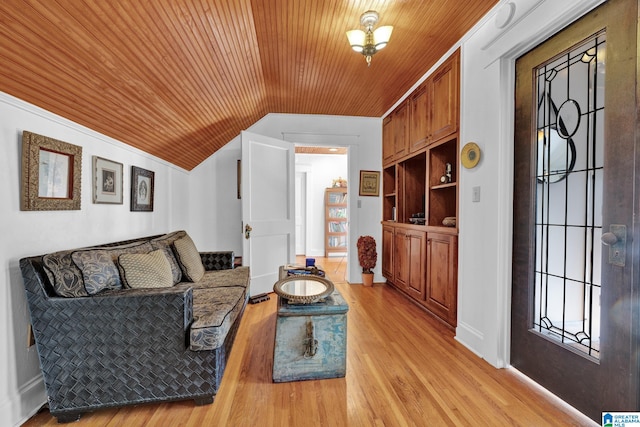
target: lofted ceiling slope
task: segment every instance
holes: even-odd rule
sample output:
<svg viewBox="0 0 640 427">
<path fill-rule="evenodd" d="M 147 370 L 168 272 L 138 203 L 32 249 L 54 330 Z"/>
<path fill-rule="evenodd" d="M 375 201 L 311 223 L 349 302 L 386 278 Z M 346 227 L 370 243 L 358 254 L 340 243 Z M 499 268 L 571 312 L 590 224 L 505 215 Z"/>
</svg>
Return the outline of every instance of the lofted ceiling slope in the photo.
<svg viewBox="0 0 640 427">
<path fill-rule="evenodd" d="M 498 0 L 188 0 L 4 0 L 0 2 L 0 90 L 156 156 L 189 171 L 269 112 L 380 117 L 460 39 Z M 344 32 L 358 27 L 360 14 L 370 8 L 380 12 L 380 25 L 394 25 L 390 45 L 375 55 L 369 69 L 363 57 L 350 49 Z"/>
</svg>

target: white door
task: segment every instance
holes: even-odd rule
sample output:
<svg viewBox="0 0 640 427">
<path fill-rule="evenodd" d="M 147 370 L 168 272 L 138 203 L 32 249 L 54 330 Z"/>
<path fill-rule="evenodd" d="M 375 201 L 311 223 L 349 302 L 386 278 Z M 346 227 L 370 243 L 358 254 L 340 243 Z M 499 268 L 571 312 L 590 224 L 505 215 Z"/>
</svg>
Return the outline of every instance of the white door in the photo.
<svg viewBox="0 0 640 427">
<path fill-rule="evenodd" d="M 279 266 L 295 262 L 294 185 L 294 147 L 292 143 L 242 131 L 241 135 L 242 155 L 242 217 L 244 226 L 243 251 L 243 264 L 251 267 L 251 295 L 272 292 L 273 286 L 278 279 Z"/>
</svg>

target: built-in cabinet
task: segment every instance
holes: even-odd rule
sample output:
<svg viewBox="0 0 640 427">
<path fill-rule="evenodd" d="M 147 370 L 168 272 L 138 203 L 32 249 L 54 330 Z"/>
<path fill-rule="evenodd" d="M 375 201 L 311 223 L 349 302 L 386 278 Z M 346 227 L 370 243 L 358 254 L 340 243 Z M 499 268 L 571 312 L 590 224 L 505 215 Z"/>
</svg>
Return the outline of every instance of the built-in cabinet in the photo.
<svg viewBox="0 0 640 427">
<path fill-rule="evenodd" d="M 429 232 L 427 238 L 426 261 L 426 281 L 427 285 L 425 297 L 425 304 L 428 309 L 451 325 L 456 325 L 457 315 L 457 236 L 453 235 L 434 232 Z"/>
<path fill-rule="evenodd" d="M 410 117 L 414 119 L 410 123 L 409 146 L 409 152 L 414 152 L 423 148 L 427 145 L 430 137 L 430 130 L 431 114 L 430 107 L 431 105 L 429 101 L 432 97 L 429 89 L 431 86 L 428 81 L 415 90 L 409 99 Z"/>
<path fill-rule="evenodd" d="M 394 274 L 394 267 L 393 263 L 394 259 L 393 253 L 394 249 L 394 232 L 395 228 L 389 225 L 383 224 L 382 241 L 382 258 L 381 262 L 382 266 L 382 274 L 387 278 L 392 278 Z"/>
<path fill-rule="evenodd" d="M 347 228 L 348 224 L 347 213 L 347 188 L 341 187 L 336 188 L 327 188 L 325 191 L 325 258 L 334 253 L 347 253 Z"/>
<path fill-rule="evenodd" d="M 394 277 L 396 286 L 400 287 L 411 296 L 420 300 L 424 299 L 425 293 L 425 265 L 424 260 L 426 256 L 426 232 L 407 228 L 396 228 L 394 235 L 394 242 L 395 254 L 394 259 L 396 264 L 394 270 L 396 273 Z"/>
<path fill-rule="evenodd" d="M 457 306 L 457 242 L 459 143 L 459 50 L 448 59 L 389 115 L 383 121 L 383 162 L 382 185 L 383 195 L 382 272 L 388 282 L 412 298 L 426 309 L 452 326 L 456 326 Z"/>
</svg>

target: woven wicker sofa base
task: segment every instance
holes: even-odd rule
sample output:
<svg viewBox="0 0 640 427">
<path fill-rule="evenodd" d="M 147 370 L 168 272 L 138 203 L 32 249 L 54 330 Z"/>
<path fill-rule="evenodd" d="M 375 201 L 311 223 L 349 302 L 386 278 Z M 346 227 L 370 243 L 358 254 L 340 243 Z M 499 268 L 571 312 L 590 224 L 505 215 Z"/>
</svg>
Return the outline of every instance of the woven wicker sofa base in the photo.
<svg viewBox="0 0 640 427">
<path fill-rule="evenodd" d="M 147 389 L 143 392 L 139 389 L 132 387 L 117 380 L 112 384 L 103 384 L 104 389 L 112 389 L 117 386 L 126 398 L 119 402 L 113 402 L 106 404 L 97 403 L 101 397 L 99 392 L 94 396 L 96 403 L 91 405 L 78 405 L 72 409 L 64 408 L 64 405 L 74 405 L 78 403 L 66 401 L 57 404 L 49 399 L 49 410 L 51 415 L 55 417 L 60 424 L 78 421 L 83 414 L 102 409 L 134 405 L 176 401 L 193 400 L 195 405 L 201 406 L 213 403 L 221 382 L 222 377 L 240 322 L 234 324 L 233 329 L 229 331 L 224 346 L 216 350 L 192 352 L 201 356 L 202 365 L 195 367 L 191 366 L 181 377 L 175 378 L 174 386 L 166 388 L 158 395 L 154 395 L 158 390 Z M 201 394 L 193 393 L 196 385 L 192 383 L 194 379 L 194 372 L 203 371 L 209 373 L 208 378 L 198 378 L 197 383 L 210 391 Z M 184 384 L 192 384 L 185 388 Z M 107 400 L 112 397 L 106 396 Z"/>
<path fill-rule="evenodd" d="M 183 284 L 167 289 L 135 289 L 74 298 L 56 296 L 42 263 L 43 256 L 21 258 L 20 263 L 48 401 L 49 412 L 61 423 L 76 421 L 84 413 L 106 408 L 182 400 L 193 400 L 197 406 L 212 403 L 219 388 L 231 349 L 248 299 L 248 282 L 236 284 L 247 288 L 238 306 L 234 308 L 235 319 L 229 327 L 220 346 L 214 349 L 192 350 L 190 340 L 191 327 L 194 322 L 194 289 Z M 233 268 L 233 253 L 220 253 L 223 260 L 205 267 L 209 270 Z M 156 236 L 109 244 L 103 247 L 147 240 Z"/>
</svg>

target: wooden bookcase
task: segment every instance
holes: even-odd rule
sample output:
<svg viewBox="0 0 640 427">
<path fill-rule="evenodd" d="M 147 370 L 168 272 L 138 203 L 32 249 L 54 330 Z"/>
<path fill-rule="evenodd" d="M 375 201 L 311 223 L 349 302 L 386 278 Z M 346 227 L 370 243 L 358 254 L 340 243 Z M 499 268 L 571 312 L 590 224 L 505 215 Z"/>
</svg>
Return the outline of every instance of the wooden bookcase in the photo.
<svg viewBox="0 0 640 427">
<path fill-rule="evenodd" d="M 347 228 L 348 224 L 347 211 L 347 188 L 340 187 L 338 188 L 327 188 L 325 191 L 325 258 L 334 253 L 339 253 L 343 254 L 347 252 Z"/>
<path fill-rule="evenodd" d="M 408 295 L 426 309 L 453 327 L 457 321 L 457 225 L 447 227 L 443 222 L 446 217 L 458 217 L 459 139 L 459 50 L 449 58 L 394 111 L 383 120 L 383 164 L 382 183 L 383 193 L 382 224 L 383 228 L 382 271 L 390 284 Z M 451 169 L 447 173 L 447 163 Z"/>
</svg>

